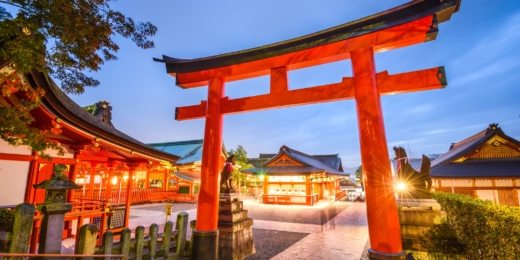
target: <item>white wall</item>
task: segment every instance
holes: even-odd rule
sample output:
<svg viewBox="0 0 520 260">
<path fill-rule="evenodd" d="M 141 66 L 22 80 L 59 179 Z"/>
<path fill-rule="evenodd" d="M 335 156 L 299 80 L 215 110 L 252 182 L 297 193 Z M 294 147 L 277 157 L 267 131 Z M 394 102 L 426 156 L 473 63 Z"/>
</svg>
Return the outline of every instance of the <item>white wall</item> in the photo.
<svg viewBox="0 0 520 260">
<path fill-rule="evenodd" d="M 478 197 L 484 200 L 488 200 L 495 201 L 495 199 L 494 195 L 495 191 L 493 190 L 476 190 L 476 193 Z"/>
<path fill-rule="evenodd" d="M 452 187 L 450 186 L 459 187 L 472 187 L 472 185 L 471 180 L 443 180 L 441 181 L 442 187 Z"/>
<path fill-rule="evenodd" d="M 54 157 L 59 158 L 74 158 L 74 151 L 69 149 L 68 145 L 65 145 L 61 144 L 62 148 L 64 148 L 65 152 L 66 153 L 62 156 L 59 156 L 57 151 L 55 150 L 49 149 L 44 152 L 49 155 L 54 158 Z"/>
<path fill-rule="evenodd" d="M 508 179 L 510 180 L 495 180 L 495 186 L 498 187 L 512 187 L 513 183 L 512 184 L 512 179 Z"/>
<path fill-rule="evenodd" d="M 490 180 L 475 180 L 475 183 L 477 187 L 492 187 L 492 181 Z"/>
<path fill-rule="evenodd" d="M 25 155 L 31 155 L 31 150 L 26 146 L 15 146 L 11 145 L 4 141 L 5 140 L 0 139 L 0 153 L 14 154 Z"/>
<path fill-rule="evenodd" d="M 24 202 L 25 189 L 28 175 L 30 162 L 10 161 L 0 160 L 0 206 L 12 205 L 16 205 Z"/>
</svg>

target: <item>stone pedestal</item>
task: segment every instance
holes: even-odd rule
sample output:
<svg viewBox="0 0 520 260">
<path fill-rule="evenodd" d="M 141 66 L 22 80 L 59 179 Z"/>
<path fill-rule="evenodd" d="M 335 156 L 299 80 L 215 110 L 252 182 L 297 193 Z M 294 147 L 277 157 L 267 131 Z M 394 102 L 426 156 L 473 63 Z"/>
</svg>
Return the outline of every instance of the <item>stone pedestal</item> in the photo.
<svg viewBox="0 0 520 260">
<path fill-rule="evenodd" d="M 65 213 L 69 212 L 72 208 L 73 204 L 60 204 L 54 205 L 45 205 L 41 207 L 41 211 L 43 215 L 43 217 L 39 239 L 39 244 L 38 253 L 43 254 L 61 254 L 62 239 L 62 235 L 64 228 L 64 221 Z"/>
<path fill-rule="evenodd" d="M 219 232 L 219 259 L 224 260 L 230 259 L 235 260 L 242 259 L 256 252 L 254 247 L 252 230 L 253 220 L 254 219 L 248 218 L 248 211 L 243 209 L 243 201 L 238 200 L 238 194 L 232 193 L 225 193 L 220 195 L 219 216 L 218 228 Z"/>
<path fill-rule="evenodd" d="M 446 212 L 441 211 L 441 207 L 434 199 L 398 199 L 397 202 L 401 233 L 402 239 L 403 249 L 424 252 L 435 250 L 432 245 L 443 243 L 452 244 L 456 247 L 458 243 L 454 231 L 447 225 L 442 225 L 443 223 L 442 219 L 446 217 Z M 425 237 L 426 232 L 433 230 L 435 232 L 437 241 L 432 241 L 427 237 Z"/>
</svg>

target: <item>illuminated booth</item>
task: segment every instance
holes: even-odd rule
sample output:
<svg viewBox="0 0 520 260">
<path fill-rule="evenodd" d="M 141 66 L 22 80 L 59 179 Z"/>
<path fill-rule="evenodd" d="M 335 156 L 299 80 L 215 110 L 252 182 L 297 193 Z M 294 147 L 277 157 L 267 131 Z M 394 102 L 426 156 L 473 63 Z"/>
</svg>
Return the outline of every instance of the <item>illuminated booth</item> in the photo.
<svg viewBox="0 0 520 260">
<path fill-rule="evenodd" d="M 280 149 L 279 153 L 274 155 L 261 164 L 254 168 L 241 171 L 246 174 L 251 174 L 255 177 L 263 181 L 263 194 L 261 198 L 263 203 L 270 204 L 307 205 L 311 206 L 320 200 L 326 199 L 328 200 L 337 199 L 345 195 L 345 190 L 341 191 L 339 183 L 341 179 L 348 178 L 350 174 L 343 172 L 341 159 L 337 154 L 333 155 L 309 155 L 290 148 L 284 145 Z M 251 161 L 259 161 L 259 159 L 251 159 Z"/>
</svg>

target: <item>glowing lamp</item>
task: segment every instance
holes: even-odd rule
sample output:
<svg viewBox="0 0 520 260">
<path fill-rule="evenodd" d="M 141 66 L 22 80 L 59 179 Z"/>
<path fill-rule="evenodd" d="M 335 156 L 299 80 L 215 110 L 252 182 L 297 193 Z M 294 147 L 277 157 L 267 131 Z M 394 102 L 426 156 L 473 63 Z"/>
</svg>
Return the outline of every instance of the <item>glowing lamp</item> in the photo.
<svg viewBox="0 0 520 260">
<path fill-rule="evenodd" d="M 76 181 L 75 179 L 76 184 L 80 185 L 84 185 L 86 181 L 86 178 L 84 177 L 76 177 Z"/>
<path fill-rule="evenodd" d="M 406 190 L 407 186 L 405 183 L 401 182 L 399 182 L 396 187 L 397 190 L 400 191 Z"/>
</svg>

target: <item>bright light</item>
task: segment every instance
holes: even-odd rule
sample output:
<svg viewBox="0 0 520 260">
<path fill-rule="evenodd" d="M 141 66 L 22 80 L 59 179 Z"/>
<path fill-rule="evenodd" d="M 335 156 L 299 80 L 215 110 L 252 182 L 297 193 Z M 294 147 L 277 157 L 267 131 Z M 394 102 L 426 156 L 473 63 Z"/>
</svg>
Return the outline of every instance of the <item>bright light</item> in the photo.
<svg viewBox="0 0 520 260">
<path fill-rule="evenodd" d="M 76 180 L 76 184 L 81 185 L 85 184 L 85 179 L 87 178 L 83 177 L 77 177 Z"/>
<path fill-rule="evenodd" d="M 396 189 L 400 191 L 406 190 L 407 186 L 405 183 L 400 182 L 400 183 L 397 184 Z"/>
<path fill-rule="evenodd" d="M 115 176 L 114 176 L 111 181 L 112 184 L 115 185 L 117 184 L 118 180 L 119 179 Z"/>
</svg>

